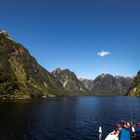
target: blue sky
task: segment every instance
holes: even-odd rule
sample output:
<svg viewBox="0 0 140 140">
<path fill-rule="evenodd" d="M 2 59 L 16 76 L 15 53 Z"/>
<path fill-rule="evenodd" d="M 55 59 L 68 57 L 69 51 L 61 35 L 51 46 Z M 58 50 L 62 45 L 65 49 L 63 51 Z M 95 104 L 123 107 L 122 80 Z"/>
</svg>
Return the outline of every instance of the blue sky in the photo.
<svg viewBox="0 0 140 140">
<path fill-rule="evenodd" d="M 94 78 L 98 75 L 102 73 L 109 73 L 115 75 L 119 75 L 130 76 L 135 75 L 140 68 L 140 6 L 140 0 L 27 0 L 0 0 L 1 5 L 0 12 L 0 27 L 8 31 L 13 38 L 24 45 L 37 60 L 40 64 L 48 70 L 51 71 L 58 67 L 64 68 L 68 68 L 76 73 L 78 77 Z M 101 52 L 103 51 L 111 53 L 103 57 L 96 55 Z"/>
</svg>

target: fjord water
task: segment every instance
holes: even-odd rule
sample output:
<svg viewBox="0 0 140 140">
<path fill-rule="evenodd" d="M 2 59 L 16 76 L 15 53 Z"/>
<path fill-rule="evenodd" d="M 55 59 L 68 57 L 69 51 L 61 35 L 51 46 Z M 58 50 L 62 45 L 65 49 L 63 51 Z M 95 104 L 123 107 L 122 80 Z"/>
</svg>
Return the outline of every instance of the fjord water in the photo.
<svg viewBox="0 0 140 140">
<path fill-rule="evenodd" d="M 140 97 L 61 97 L 57 98 L 44 99 L 35 101 L 13 102 L 12 103 L 8 102 L 0 102 L 0 139 L 3 140 L 50 140 L 48 139 L 55 140 L 71 140 L 69 139 L 78 140 L 85 140 L 83 139 L 90 140 L 98 140 L 98 127 L 101 126 L 103 127 L 103 136 L 105 137 L 114 127 L 114 123 L 123 119 L 126 120 L 140 120 Z"/>
</svg>

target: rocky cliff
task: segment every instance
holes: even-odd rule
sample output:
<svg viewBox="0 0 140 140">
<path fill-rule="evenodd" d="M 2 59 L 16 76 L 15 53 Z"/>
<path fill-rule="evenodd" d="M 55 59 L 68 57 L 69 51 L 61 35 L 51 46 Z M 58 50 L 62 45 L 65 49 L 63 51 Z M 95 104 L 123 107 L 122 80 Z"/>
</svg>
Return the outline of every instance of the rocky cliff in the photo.
<svg viewBox="0 0 140 140">
<path fill-rule="evenodd" d="M 92 90 L 94 80 L 90 79 L 79 78 L 79 79 L 84 86 L 84 87 L 90 91 L 91 91 L 91 88 Z"/>
<path fill-rule="evenodd" d="M 88 92 L 88 91 L 79 80 L 75 74 L 75 73 L 70 71 L 69 69 L 65 69 L 63 70 L 59 68 L 57 68 L 57 69 L 52 72 L 52 73 L 57 80 L 60 81 L 63 86 L 63 88 L 70 92 L 78 94 L 77 93 L 84 95 L 89 93 Z"/>
<path fill-rule="evenodd" d="M 132 96 L 140 96 L 140 70 L 137 75 L 134 79 L 132 83 L 132 84 L 128 90 L 127 94 L 125 95 Z"/>
</svg>

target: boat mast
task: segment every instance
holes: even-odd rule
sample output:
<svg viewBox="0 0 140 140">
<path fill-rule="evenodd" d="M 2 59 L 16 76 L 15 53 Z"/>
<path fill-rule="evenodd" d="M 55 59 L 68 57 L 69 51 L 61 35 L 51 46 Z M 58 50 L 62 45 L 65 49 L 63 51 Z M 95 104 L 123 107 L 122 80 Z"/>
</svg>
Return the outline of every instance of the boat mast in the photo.
<svg viewBox="0 0 140 140">
<path fill-rule="evenodd" d="M 99 127 L 99 140 L 102 140 L 102 127 Z"/>
</svg>

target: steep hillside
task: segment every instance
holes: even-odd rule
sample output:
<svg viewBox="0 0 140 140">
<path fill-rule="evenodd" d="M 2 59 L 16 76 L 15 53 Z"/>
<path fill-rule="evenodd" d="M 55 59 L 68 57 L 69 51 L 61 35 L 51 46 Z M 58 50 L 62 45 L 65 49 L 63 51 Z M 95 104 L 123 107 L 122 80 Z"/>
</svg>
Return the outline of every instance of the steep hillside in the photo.
<svg viewBox="0 0 140 140">
<path fill-rule="evenodd" d="M 59 68 L 57 68 L 57 69 L 52 72 L 52 73 L 57 80 L 60 81 L 63 86 L 63 88 L 70 92 L 77 94 L 78 94 L 78 93 L 83 95 L 88 94 L 88 92 L 86 88 L 84 87 L 75 74 L 76 73 L 69 71 L 71 70 L 65 69 L 63 70 Z"/>
<path fill-rule="evenodd" d="M 0 30 L 0 97 L 4 97 L 5 98 L 9 97 L 12 98 L 30 98 L 36 96 L 42 96 L 47 95 L 45 96 L 54 95 L 61 95 L 61 94 L 63 90 L 62 84 L 50 73 L 48 71 L 38 64 L 34 57 L 32 57 L 26 48 L 25 48 L 20 44 L 16 42 L 9 37 L 8 33 L 2 30 Z"/>
<path fill-rule="evenodd" d="M 140 70 L 137 75 L 134 79 L 132 84 L 128 90 L 128 91 L 126 95 L 131 96 L 140 96 Z"/>
</svg>

